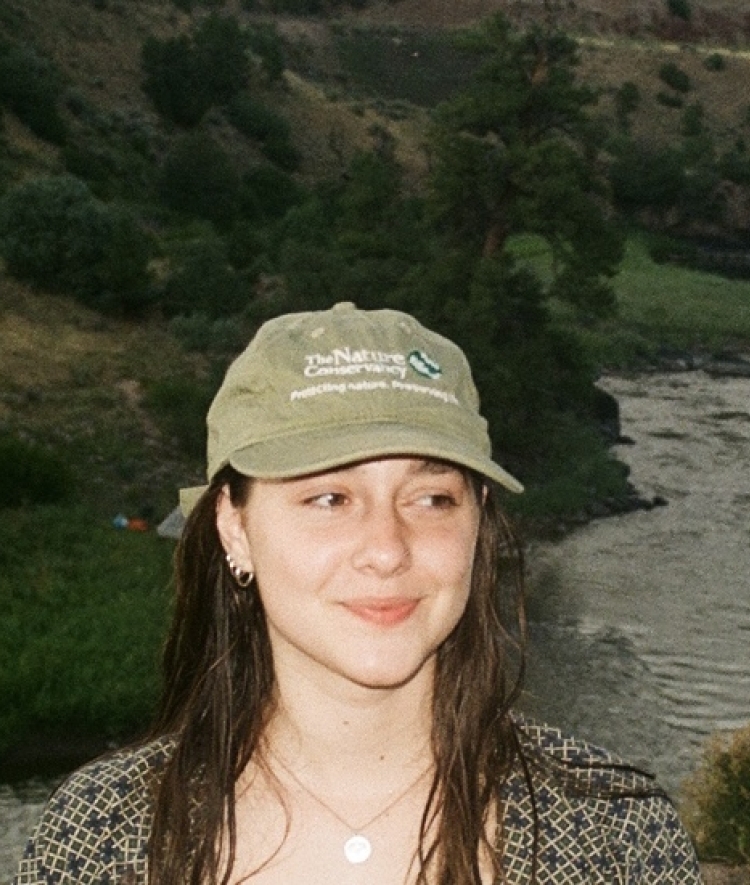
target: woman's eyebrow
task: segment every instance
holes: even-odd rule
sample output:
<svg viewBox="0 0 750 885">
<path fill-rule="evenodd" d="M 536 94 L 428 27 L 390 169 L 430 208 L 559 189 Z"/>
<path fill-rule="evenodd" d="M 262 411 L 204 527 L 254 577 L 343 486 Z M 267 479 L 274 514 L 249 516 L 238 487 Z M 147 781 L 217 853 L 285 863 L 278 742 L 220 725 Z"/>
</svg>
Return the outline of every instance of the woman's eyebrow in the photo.
<svg viewBox="0 0 750 885">
<path fill-rule="evenodd" d="M 456 473 L 462 473 L 461 468 L 451 463 L 435 459 L 424 459 L 413 467 L 412 472 L 417 473 L 439 474 Z"/>
</svg>

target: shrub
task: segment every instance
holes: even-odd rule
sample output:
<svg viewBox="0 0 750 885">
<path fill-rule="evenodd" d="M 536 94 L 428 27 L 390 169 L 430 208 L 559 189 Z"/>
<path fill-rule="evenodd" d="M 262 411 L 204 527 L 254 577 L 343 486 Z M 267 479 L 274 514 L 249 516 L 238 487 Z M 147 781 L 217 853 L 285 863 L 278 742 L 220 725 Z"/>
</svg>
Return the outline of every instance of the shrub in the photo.
<svg viewBox="0 0 750 885">
<path fill-rule="evenodd" d="M 612 165 L 610 171 L 610 178 L 615 202 L 618 207 L 626 212 L 638 211 L 647 207 L 662 212 L 667 210 L 678 203 L 686 187 L 686 173 L 683 159 L 679 151 L 672 149 L 650 151 L 631 144 L 628 149 L 623 150 Z"/>
<path fill-rule="evenodd" d="M 683 816 L 702 858 L 708 860 L 719 860 L 729 863 L 746 864 L 750 862 L 750 724 L 730 735 L 714 736 L 706 745 L 701 766 L 684 786 Z"/>
<path fill-rule="evenodd" d="M 147 200 L 153 196 L 155 172 L 155 165 L 147 147 L 143 150 L 137 140 L 141 135 L 131 136 L 129 141 L 112 134 L 106 141 L 96 137 L 71 138 L 61 153 L 67 172 L 85 181 L 91 188 L 93 193 L 101 199 L 108 200 L 120 198 L 130 201 Z M 144 133 L 142 137 L 147 143 L 149 135 Z"/>
<path fill-rule="evenodd" d="M 58 107 L 64 87 L 61 74 L 53 63 L 39 55 L 30 46 L 0 45 L 0 102 L 10 108 L 37 136 L 55 144 L 63 144 L 67 135 L 67 128 Z"/>
<path fill-rule="evenodd" d="M 171 436 L 177 440 L 182 450 L 191 457 L 203 456 L 205 448 L 206 433 L 205 426 L 205 416 L 215 392 L 213 386 L 202 386 L 191 380 L 176 378 L 154 384 L 147 392 L 145 402 L 162 428 Z"/>
<path fill-rule="evenodd" d="M 305 196 L 305 191 L 292 177 L 268 163 L 256 167 L 244 176 L 241 191 L 241 213 L 243 218 L 263 220 L 281 218 L 293 206 L 302 202 Z"/>
<path fill-rule="evenodd" d="M 264 156 L 270 161 L 283 169 L 291 172 L 299 168 L 301 157 L 300 153 L 288 138 L 280 138 L 274 137 L 266 140 L 263 144 L 261 150 Z"/>
<path fill-rule="evenodd" d="M 284 169 L 292 172 L 299 167 L 300 155 L 291 140 L 290 126 L 286 120 L 266 105 L 244 92 L 236 95 L 228 107 L 228 116 L 231 123 L 244 135 L 260 142 L 262 152 L 267 159 Z"/>
<path fill-rule="evenodd" d="M 717 72 L 725 70 L 726 66 L 726 58 L 722 53 L 714 52 L 707 56 L 704 61 L 704 66 L 708 71 Z"/>
<path fill-rule="evenodd" d="M 202 21 L 190 36 L 182 35 L 162 41 L 151 36 L 142 46 L 142 64 L 145 75 L 144 90 L 161 115 L 183 126 L 194 127 L 212 105 L 225 103 L 248 82 L 247 37 L 234 18 L 213 13 Z"/>
<path fill-rule="evenodd" d="M 229 225 L 236 215 L 239 190 L 239 177 L 228 155 L 210 136 L 202 133 L 194 133 L 185 136 L 177 142 L 167 156 L 161 169 L 159 187 L 162 198 L 167 206 L 177 211 L 208 220 L 220 226 Z"/>
<path fill-rule="evenodd" d="M 241 92 L 234 96 L 227 109 L 228 118 L 234 127 L 240 132 L 247 137 L 261 142 L 269 138 L 289 138 L 289 125 L 285 119 L 265 104 L 259 101 L 246 92 Z"/>
<path fill-rule="evenodd" d="M 272 240 L 271 231 L 268 227 L 263 227 L 258 224 L 258 219 L 248 220 L 243 219 L 233 226 L 231 233 L 227 240 L 227 253 L 233 267 L 244 273 L 249 280 L 255 281 L 259 273 L 271 271 L 271 265 L 269 255 Z"/>
<path fill-rule="evenodd" d="M 242 322 L 236 317 L 230 317 L 213 319 L 206 314 L 199 312 L 188 316 L 182 315 L 174 317 L 170 323 L 170 330 L 186 350 L 207 353 L 233 355 L 240 351 L 247 342 L 249 335 Z"/>
<path fill-rule="evenodd" d="M 208 88 L 210 97 L 213 103 L 224 104 L 248 84 L 248 62 L 247 58 L 248 36 L 234 17 L 212 13 L 203 20 L 193 33 L 192 44 L 198 69 Z"/>
<path fill-rule="evenodd" d="M 9 435 L 0 435 L 0 508 L 11 508 L 31 504 L 49 504 L 61 502 L 70 496 L 73 489 L 72 475 L 66 463 L 58 456 L 38 446 L 23 441 Z"/>
<path fill-rule="evenodd" d="M 657 94 L 656 98 L 659 103 L 667 107 L 678 109 L 684 107 L 684 101 L 682 97 L 673 93 L 668 93 L 661 91 Z"/>
<path fill-rule="evenodd" d="M 689 0 L 667 0 L 667 7 L 670 14 L 686 21 L 690 20 L 692 16 L 692 11 Z"/>
<path fill-rule="evenodd" d="M 323 11 L 324 6 L 322 0 L 270 0 L 270 8 L 272 12 L 276 13 L 296 15 L 314 15 Z"/>
<path fill-rule="evenodd" d="M 142 47 L 142 64 L 145 75 L 144 90 L 162 116 L 182 126 L 191 127 L 196 125 L 211 105 L 211 97 L 194 56 L 189 39 L 184 34 L 166 41 L 161 41 L 150 36 Z"/>
<path fill-rule="evenodd" d="M 226 246 L 220 238 L 209 236 L 181 245 L 173 258 L 174 270 L 165 285 L 162 300 L 163 310 L 171 316 L 203 313 L 211 319 L 240 312 L 247 304 L 249 296 L 245 283 L 229 263 Z"/>
<path fill-rule="evenodd" d="M 719 159 L 719 172 L 725 178 L 736 183 L 746 186 L 750 186 L 750 156 L 745 148 L 740 143 L 722 155 Z"/>
<path fill-rule="evenodd" d="M 106 209 L 107 234 L 103 242 L 101 258 L 98 265 L 92 268 L 92 284 L 81 299 L 90 306 L 108 313 L 114 312 L 131 316 L 139 313 L 153 301 L 153 293 L 148 266 L 155 252 L 155 242 L 152 236 L 145 230 L 140 221 L 128 208 L 114 206 Z"/>
<path fill-rule="evenodd" d="M 111 207 L 95 198 L 87 186 L 72 175 L 32 179 L 11 189 L 0 202 L 0 251 L 11 275 L 53 292 L 72 294 L 89 305 L 108 310 L 136 311 L 143 304 L 148 292 L 148 263 L 152 254 L 152 241 L 134 216 L 122 208 Z"/>
<path fill-rule="evenodd" d="M 629 121 L 630 115 L 639 107 L 641 100 L 641 96 L 640 91 L 637 85 L 631 81 L 626 81 L 616 90 L 614 98 L 616 114 L 621 129 L 626 130 L 629 128 Z"/>
<path fill-rule="evenodd" d="M 692 89 L 690 78 L 679 66 L 672 62 L 667 62 L 660 67 L 659 72 L 659 78 L 667 85 L 676 91 L 682 93 L 687 93 Z"/>
<path fill-rule="evenodd" d="M 271 84 L 281 80 L 285 67 L 285 61 L 282 41 L 275 26 L 264 24 L 252 28 L 248 33 L 248 40 L 249 48 L 259 57 L 262 70 Z"/>
<path fill-rule="evenodd" d="M 687 138 L 698 138 L 706 133 L 705 110 L 701 103 L 694 103 L 685 108 L 682 121 L 682 134 Z"/>
</svg>

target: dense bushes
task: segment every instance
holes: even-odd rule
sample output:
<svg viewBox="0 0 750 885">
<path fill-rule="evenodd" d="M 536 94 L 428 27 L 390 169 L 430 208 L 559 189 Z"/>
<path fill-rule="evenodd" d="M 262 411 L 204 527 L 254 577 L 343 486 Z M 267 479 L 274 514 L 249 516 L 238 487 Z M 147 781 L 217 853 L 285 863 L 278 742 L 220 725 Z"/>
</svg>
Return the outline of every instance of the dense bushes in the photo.
<svg viewBox="0 0 750 885">
<path fill-rule="evenodd" d="M 625 81 L 615 92 L 614 98 L 616 118 L 620 129 L 627 132 L 630 127 L 630 119 L 641 103 L 641 94 L 637 85 L 631 81 Z"/>
<path fill-rule="evenodd" d="M 220 226 L 228 226 L 236 216 L 238 205 L 240 179 L 228 155 L 214 139 L 200 131 L 186 135 L 176 142 L 163 164 L 159 185 L 161 198 L 167 206 L 177 211 L 209 220 Z"/>
<path fill-rule="evenodd" d="M 216 236 L 206 235 L 173 247 L 171 256 L 172 272 L 166 283 L 160 299 L 161 307 L 167 315 L 172 316 L 202 313 L 213 319 L 239 312 L 248 305 L 250 298 L 247 284 L 230 265 L 224 241 Z"/>
<path fill-rule="evenodd" d="M 64 87 L 61 73 L 53 63 L 42 57 L 31 46 L 0 43 L 0 104 L 7 106 L 39 137 L 56 144 L 64 143 L 67 133 L 67 127 L 60 113 L 59 104 Z"/>
<path fill-rule="evenodd" d="M 0 253 L 6 262 L 7 269 L 13 276 L 50 291 L 71 294 L 90 306 L 129 313 L 141 309 L 149 298 L 148 264 L 152 251 L 152 240 L 127 209 L 107 205 L 95 198 L 85 184 L 71 176 L 32 179 L 9 190 L 0 202 Z"/>
<path fill-rule="evenodd" d="M 686 93 L 692 89 L 690 78 L 679 66 L 672 62 L 669 62 L 662 65 L 659 70 L 659 78 L 667 85 L 679 93 Z"/>
<path fill-rule="evenodd" d="M 730 863 L 745 864 L 750 863 L 750 725 L 730 735 L 716 736 L 707 744 L 702 765 L 685 785 L 685 801 L 683 811 L 686 822 L 696 842 L 700 856 L 707 860 L 719 860 Z"/>
<path fill-rule="evenodd" d="M 626 149 L 619 152 L 610 169 L 610 179 L 616 204 L 626 214 L 648 207 L 659 213 L 665 212 L 677 203 L 686 186 L 686 174 L 683 160 L 679 151 L 672 147 L 656 150 L 648 150 L 629 143 Z"/>
<path fill-rule="evenodd" d="M 182 126 L 192 127 L 198 124 L 208 109 L 214 106 L 225 106 L 249 86 L 253 69 L 249 58 L 253 54 L 258 69 L 269 84 L 281 80 L 285 65 L 281 40 L 275 28 L 268 24 L 244 29 L 234 17 L 212 13 L 196 26 L 191 33 L 163 40 L 151 37 L 142 46 L 142 65 L 145 77 L 144 90 L 164 117 Z"/>
<path fill-rule="evenodd" d="M 707 56 L 704 61 L 704 67 L 708 70 L 714 72 L 722 71 L 726 69 L 726 60 L 725 55 L 719 52 L 714 52 Z"/>
<path fill-rule="evenodd" d="M 692 9 L 689 0 L 667 0 L 667 7 L 670 14 L 686 21 L 690 21 L 692 14 Z"/>
<path fill-rule="evenodd" d="M 211 106 L 224 104 L 248 84 L 247 36 L 234 18 L 211 13 L 190 36 L 182 35 L 162 41 L 152 37 L 145 42 L 142 51 L 142 62 L 145 75 L 144 89 L 161 115 L 180 125 L 188 127 L 195 126 Z"/>
<path fill-rule="evenodd" d="M 56 503 L 64 500 L 71 494 L 73 487 L 72 474 L 64 461 L 56 455 L 38 446 L 7 435 L 0 435 L 0 508 L 17 507 L 28 504 L 41 504 Z"/>
<path fill-rule="evenodd" d="M 203 456 L 205 449 L 205 420 L 207 411 L 216 389 L 216 385 L 199 386 L 194 380 L 177 378 L 153 384 L 147 393 L 146 404 L 153 412 L 162 428 L 179 442 L 181 449 L 193 457 L 198 458 Z"/>
<path fill-rule="evenodd" d="M 286 120 L 266 105 L 246 93 L 238 93 L 229 104 L 227 111 L 228 118 L 237 130 L 247 137 L 260 142 L 262 152 L 272 161 L 282 168 L 292 171 L 299 165 L 299 155 L 292 142 L 290 126 Z"/>
</svg>

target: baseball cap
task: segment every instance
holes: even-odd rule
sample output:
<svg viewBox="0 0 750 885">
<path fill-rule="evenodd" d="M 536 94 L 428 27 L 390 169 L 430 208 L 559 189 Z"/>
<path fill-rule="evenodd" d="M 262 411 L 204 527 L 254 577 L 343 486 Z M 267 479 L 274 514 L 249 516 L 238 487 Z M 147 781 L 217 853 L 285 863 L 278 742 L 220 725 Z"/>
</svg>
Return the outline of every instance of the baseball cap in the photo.
<svg viewBox="0 0 750 885">
<path fill-rule="evenodd" d="M 392 309 L 360 310 L 352 302 L 342 302 L 327 310 L 282 315 L 263 324 L 244 352 L 231 364 L 207 414 L 207 475 L 209 480 L 228 463 L 243 474 L 266 480 L 306 475 L 378 456 L 401 455 L 432 457 L 465 466 L 493 480 L 512 492 L 523 492 L 523 485 L 493 460 L 486 420 L 480 415 L 478 395 L 464 351 L 448 339 L 424 327 L 412 316 Z M 204 490 L 205 486 L 181 490 L 181 508 L 186 514 Z"/>
</svg>

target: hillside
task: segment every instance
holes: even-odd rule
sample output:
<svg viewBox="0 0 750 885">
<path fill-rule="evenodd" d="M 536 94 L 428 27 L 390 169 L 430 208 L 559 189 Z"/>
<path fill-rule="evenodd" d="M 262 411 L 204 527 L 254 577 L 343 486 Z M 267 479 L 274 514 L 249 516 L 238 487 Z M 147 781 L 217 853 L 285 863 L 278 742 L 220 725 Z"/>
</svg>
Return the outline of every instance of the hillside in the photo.
<svg viewBox="0 0 750 885">
<path fill-rule="evenodd" d="M 419 143 L 422 116 L 409 96 L 435 77 L 437 90 L 447 86 L 438 76 L 442 58 L 450 63 L 448 50 L 439 44 L 433 57 L 423 50 L 430 34 L 472 24 L 500 10 L 525 26 L 545 16 L 581 39 L 581 78 L 604 90 L 599 112 L 611 116 L 611 93 L 628 80 L 638 85 L 644 100 L 632 118 L 636 133 L 664 140 L 674 139 L 680 113 L 656 100 L 662 87 L 657 72 L 665 62 L 676 62 L 691 78 L 691 91 L 683 97 L 685 105 L 698 103 L 705 108 L 708 125 L 723 138 L 734 138 L 745 129 L 750 84 L 750 0 L 691 2 L 689 22 L 668 13 L 665 1 L 587 0 L 566 4 L 533 0 L 469 0 L 460 4 L 444 0 L 403 0 L 375 3 L 363 10 L 343 12 L 334 19 L 314 18 L 299 19 L 244 12 L 239 0 L 229 0 L 223 8 L 243 22 L 272 21 L 286 40 L 288 70 L 285 89 L 273 96 L 274 103 L 291 121 L 304 160 L 299 174 L 314 178 L 340 168 L 356 149 L 376 144 L 375 131 L 391 133 L 407 158 L 421 166 Z M 73 0 L 6 0 L 0 12 L 0 35 L 25 40 L 58 65 L 67 81 L 68 103 L 86 101 L 111 127 L 158 132 L 162 141 L 171 139 L 142 90 L 141 46 L 149 35 L 162 39 L 187 31 L 197 14 L 184 14 L 168 0 L 77 2 Z M 34 173 L 54 169 L 60 164 L 56 153 L 5 114 L 5 141 L 13 162 Z M 705 57 L 720 50 L 726 64 L 720 72 L 706 69 Z M 345 53 L 346 36 L 371 31 L 375 43 L 362 40 Z M 395 114 L 386 104 L 401 97 L 407 97 Z M 375 63 L 361 60 L 366 53 L 380 54 Z M 218 120 L 214 128 L 229 137 Z"/>
<path fill-rule="evenodd" d="M 0 430 L 55 450 L 75 471 L 78 497 L 100 515 L 113 517 L 124 510 L 127 515 L 161 519 L 175 504 L 178 485 L 201 480 L 199 459 L 187 456 L 167 426 L 159 423 L 145 401 L 153 386 L 170 378 L 205 379 L 207 370 L 205 360 L 185 353 L 163 324 L 135 324 L 104 318 L 67 300 L 33 292 L 10 281 L 1 280 L 0 293 Z"/>
<path fill-rule="evenodd" d="M 692 1 L 690 22 L 669 15 L 663 1 L 585 0 L 575 3 L 408 0 L 377 3 L 330 18 L 296 18 L 244 11 L 239 0 L 230 0 L 222 8 L 248 26 L 271 22 L 282 36 L 287 67 L 282 82 L 262 85 L 261 97 L 288 121 L 300 162 L 293 177 L 306 184 L 343 174 L 357 150 L 391 147 L 417 190 L 430 160 L 422 144 L 429 107 L 463 83 L 468 73 L 446 38 L 451 31 L 501 9 L 522 25 L 545 13 L 580 38 L 581 78 L 602 90 L 596 113 L 612 124 L 616 92 L 626 81 L 634 84 L 642 97 L 630 120 L 633 134 L 647 142 L 669 145 L 680 138 L 685 107 L 701 105 L 706 124 L 717 141 L 728 146 L 746 139 L 750 131 L 750 2 Z M 172 504 L 174 487 L 200 477 L 200 456 L 186 453 L 174 424 L 192 424 L 235 339 L 219 355 L 184 351 L 165 319 L 157 314 L 138 324 L 100 315 L 67 301 L 33 291 L 0 275 L 0 429 L 43 443 L 70 457 L 83 477 L 89 478 L 86 495 L 102 513 L 131 512 L 164 515 Z M 60 148 L 35 135 L 9 110 L 3 114 L 0 141 L 0 192 L 15 182 L 70 170 L 70 157 L 107 162 L 105 184 L 120 198 L 140 199 L 127 191 L 131 169 L 150 179 L 182 132 L 159 115 L 143 90 L 142 48 L 148 37 L 163 39 L 187 32 L 205 17 L 205 9 L 187 15 L 168 0 L 6 0 L 0 7 L 0 39 L 21 43 L 55 64 L 64 81 L 63 114 L 72 134 L 69 145 Z M 251 168 L 261 155 L 257 144 L 239 135 L 219 109 L 213 108 L 202 123 L 240 168 Z M 660 70 L 666 62 L 677 62 L 691 84 L 680 104 L 664 105 Z M 174 381 L 199 384 L 201 394 L 188 402 L 191 415 L 167 414 L 160 406 Z M 750 188 L 734 188 L 729 195 L 731 229 L 745 233 L 750 215 Z M 705 64 L 719 53 L 722 65 Z M 165 224 L 157 214 L 152 225 Z"/>
<path fill-rule="evenodd" d="M 669 13 L 668 4 L 661 0 L 579 0 L 572 2 L 534 0 L 465 0 L 459 4 L 447 0 L 399 0 L 395 3 L 380 2 L 357 14 L 357 19 L 382 23 L 396 23 L 412 26 L 454 27 L 472 24 L 500 9 L 518 24 L 527 25 L 544 15 L 569 31 L 584 36 L 619 36 L 639 39 L 678 40 L 726 47 L 743 48 L 750 37 L 750 4 L 745 0 L 702 0 L 689 4 L 690 14 L 688 21 Z"/>
</svg>

